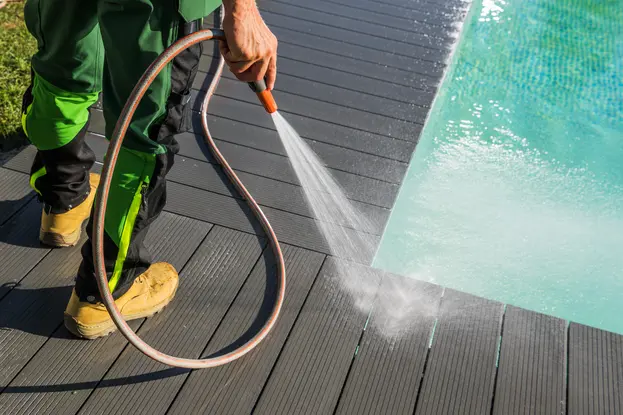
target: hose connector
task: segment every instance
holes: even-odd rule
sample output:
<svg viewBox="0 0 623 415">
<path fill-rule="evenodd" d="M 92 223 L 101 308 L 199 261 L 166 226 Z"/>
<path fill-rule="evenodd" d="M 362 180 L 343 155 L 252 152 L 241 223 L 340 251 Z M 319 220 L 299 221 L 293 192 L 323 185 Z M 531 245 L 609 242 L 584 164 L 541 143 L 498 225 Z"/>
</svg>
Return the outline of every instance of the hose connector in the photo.
<svg viewBox="0 0 623 415">
<path fill-rule="evenodd" d="M 250 87 L 257 95 L 260 102 L 266 111 L 271 114 L 277 111 L 278 109 L 277 105 L 271 92 L 267 88 L 266 84 L 264 80 L 252 82 L 248 83 Z"/>
</svg>

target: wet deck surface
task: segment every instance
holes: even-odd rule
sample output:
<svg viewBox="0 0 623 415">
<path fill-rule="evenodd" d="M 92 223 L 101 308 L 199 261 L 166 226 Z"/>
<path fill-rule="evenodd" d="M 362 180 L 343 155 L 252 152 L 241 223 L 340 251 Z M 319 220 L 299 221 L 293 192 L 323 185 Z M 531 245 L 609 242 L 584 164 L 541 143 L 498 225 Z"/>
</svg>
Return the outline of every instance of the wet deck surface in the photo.
<svg viewBox="0 0 623 415">
<path fill-rule="evenodd" d="M 246 86 L 226 74 L 210 107 L 210 125 L 218 145 L 267 214 L 285 248 L 288 282 L 284 310 L 273 333 L 251 354 L 225 367 L 192 372 L 167 368 L 142 356 L 117 334 L 95 342 L 73 339 L 62 326 L 62 315 L 80 259 L 79 249 L 50 250 L 37 244 L 40 207 L 28 185 L 28 171 L 35 149 L 28 147 L 0 168 L 0 410 L 1 414 L 159 413 L 400 414 L 623 414 L 623 337 L 451 290 L 376 271 L 361 272 L 379 285 L 400 283 L 425 305 L 399 334 L 387 337 L 381 329 L 385 324 L 374 305 L 384 299 L 372 292 L 366 306 L 357 306 L 350 295 L 335 285 L 336 259 L 331 258 L 271 123 Z M 456 25 L 465 18 L 465 6 L 458 2 L 435 0 L 370 1 L 366 0 L 260 0 L 263 16 L 280 40 L 279 77 L 275 96 L 284 115 L 322 158 L 353 201 L 374 223 L 379 239 L 443 73 Z M 186 357 L 207 356 L 242 343 L 263 323 L 274 295 L 274 271 L 270 251 L 243 201 L 233 192 L 198 135 L 190 131 L 177 137 L 182 149 L 169 176 L 167 210 L 152 227 L 147 241 L 156 259 L 170 262 L 181 272 L 181 285 L 175 301 L 160 315 L 131 323 L 143 339 L 161 350 Z M 106 147 L 100 110 L 94 110 L 88 140 L 101 161 Z M 212 49 L 207 46 L 193 94 L 195 110 L 209 79 Z"/>
</svg>

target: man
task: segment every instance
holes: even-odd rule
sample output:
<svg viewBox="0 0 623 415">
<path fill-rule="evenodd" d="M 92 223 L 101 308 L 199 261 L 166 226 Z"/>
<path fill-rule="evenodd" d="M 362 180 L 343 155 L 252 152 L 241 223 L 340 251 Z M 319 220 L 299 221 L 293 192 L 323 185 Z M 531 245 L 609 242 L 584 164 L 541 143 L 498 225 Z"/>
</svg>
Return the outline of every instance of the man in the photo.
<svg viewBox="0 0 623 415">
<path fill-rule="evenodd" d="M 27 0 L 25 7 L 26 26 L 38 42 L 38 51 L 32 59 L 32 85 L 25 94 L 22 120 L 25 133 L 38 150 L 32 169 L 30 182 L 43 203 L 40 238 L 43 243 L 55 247 L 73 246 L 79 241 L 83 222 L 90 216 L 99 176 L 89 172 L 95 160 L 94 154 L 85 141 L 90 108 L 102 93 L 107 138 L 111 134 L 120 112 L 132 89 L 149 64 L 174 41 L 201 28 L 201 19 L 221 5 L 218 0 Z M 149 226 L 161 212 L 166 201 L 165 177 L 172 165 L 178 146 L 173 136 L 188 125 L 190 91 L 201 55 L 201 45 L 197 45 L 180 54 L 155 81 L 136 111 L 120 152 L 110 191 L 105 223 L 105 256 L 110 288 L 123 315 L 129 320 L 150 316 L 159 311 L 172 300 L 178 285 L 178 273 L 169 263 L 152 263 L 143 242 Z M 223 0 L 224 14 L 223 28 L 228 42 L 219 46 L 231 71 L 242 81 L 266 79 L 270 90 L 275 83 L 277 40 L 264 23 L 253 0 Z M 94 275 L 91 241 L 87 241 L 82 249 L 83 258 L 69 303 L 65 312 L 65 325 L 75 335 L 91 339 L 106 335 L 116 329 L 100 299 Z"/>
</svg>

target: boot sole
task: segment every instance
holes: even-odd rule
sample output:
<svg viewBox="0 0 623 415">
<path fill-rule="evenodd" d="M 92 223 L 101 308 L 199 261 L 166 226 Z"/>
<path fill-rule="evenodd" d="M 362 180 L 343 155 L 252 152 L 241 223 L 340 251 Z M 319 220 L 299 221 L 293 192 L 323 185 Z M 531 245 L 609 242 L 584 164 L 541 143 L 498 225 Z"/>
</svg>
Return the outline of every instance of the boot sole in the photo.
<svg viewBox="0 0 623 415">
<path fill-rule="evenodd" d="M 112 319 L 108 320 L 97 325 L 89 326 L 85 326 L 79 323 L 71 316 L 67 314 L 64 314 L 64 324 L 69 332 L 78 337 L 91 340 L 107 336 L 116 331 L 117 328 Z M 126 321 L 130 321 L 142 318 L 149 318 L 161 312 L 172 300 L 175 296 L 179 283 L 175 288 L 172 295 L 165 301 L 149 310 L 139 313 L 123 316 Z"/>
<path fill-rule="evenodd" d="M 44 229 L 40 228 L 39 238 L 41 243 L 47 246 L 55 248 L 59 248 L 70 247 L 75 246 L 79 241 L 82 233 L 82 229 L 88 221 L 89 217 L 88 215 L 83 221 L 79 227 L 72 233 L 67 235 L 63 235 L 58 233 L 48 232 L 44 231 Z M 95 191 L 92 188 L 91 191 Z"/>
<path fill-rule="evenodd" d="M 48 246 L 56 248 L 71 247 L 76 245 L 80 239 L 82 233 L 82 229 L 88 221 L 88 216 L 81 224 L 73 233 L 66 235 L 58 234 L 60 233 L 47 232 L 40 228 L 39 238 L 41 243 Z"/>
<path fill-rule="evenodd" d="M 67 235 L 62 235 L 57 233 L 45 232 L 42 228 L 40 231 L 39 238 L 41 243 L 48 246 L 57 248 L 70 247 L 74 246 L 79 242 L 82 231 L 80 226 L 78 230 L 71 234 Z"/>
</svg>

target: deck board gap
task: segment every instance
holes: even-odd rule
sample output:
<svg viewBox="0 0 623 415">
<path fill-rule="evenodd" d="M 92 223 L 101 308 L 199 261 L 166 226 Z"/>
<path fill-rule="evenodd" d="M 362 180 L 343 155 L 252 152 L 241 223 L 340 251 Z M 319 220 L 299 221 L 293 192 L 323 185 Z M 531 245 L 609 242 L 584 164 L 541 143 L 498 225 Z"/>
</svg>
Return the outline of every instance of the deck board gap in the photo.
<svg viewBox="0 0 623 415">
<path fill-rule="evenodd" d="M 500 325 L 498 342 L 497 349 L 497 353 L 495 367 L 495 374 L 493 378 L 493 388 L 491 398 L 490 408 L 489 413 L 492 415 L 494 414 L 494 408 L 496 393 L 498 376 L 500 367 L 499 363 L 501 359 L 502 344 L 504 340 L 504 325 L 506 317 L 506 305 L 504 305 L 504 310 L 502 314 L 502 320 Z"/>
</svg>

